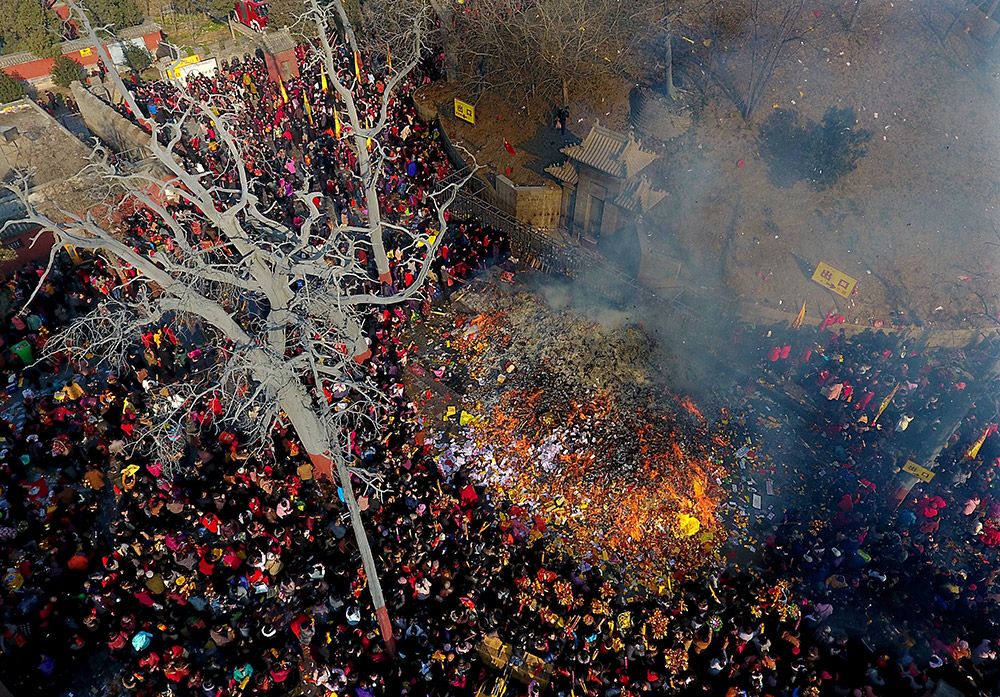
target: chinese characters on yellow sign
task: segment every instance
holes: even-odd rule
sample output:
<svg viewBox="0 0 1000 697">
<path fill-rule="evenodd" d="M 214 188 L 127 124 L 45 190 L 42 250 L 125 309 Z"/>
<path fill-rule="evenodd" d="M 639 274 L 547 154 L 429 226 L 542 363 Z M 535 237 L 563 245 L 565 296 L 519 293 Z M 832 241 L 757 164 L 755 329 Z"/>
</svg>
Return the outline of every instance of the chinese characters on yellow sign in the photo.
<svg viewBox="0 0 1000 697">
<path fill-rule="evenodd" d="M 454 101 L 455 116 L 474 125 L 475 123 L 475 114 L 474 107 L 471 105 L 456 98 Z"/>
<path fill-rule="evenodd" d="M 857 283 L 856 279 L 839 270 L 832 267 L 824 262 L 820 262 L 817 267 L 812 277 L 813 281 L 825 287 L 835 293 L 846 299 L 850 297 Z"/>
<path fill-rule="evenodd" d="M 172 65 L 168 67 L 167 72 L 168 78 L 178 78 L 182 77 L 181 68 L 185 66 L 192 65 L 201 61 L 200 56 L 196 54 L 197 55 L 189 56 L 177 60 Z"/>
<path fill-rule="evenodd" d="M 903 467 L 903 471 L 913 475 L 925 482 L 929 482 L 936 474 L 931 470 L 923 467 L 912 461 L 908 460 Z"/>
</svg>

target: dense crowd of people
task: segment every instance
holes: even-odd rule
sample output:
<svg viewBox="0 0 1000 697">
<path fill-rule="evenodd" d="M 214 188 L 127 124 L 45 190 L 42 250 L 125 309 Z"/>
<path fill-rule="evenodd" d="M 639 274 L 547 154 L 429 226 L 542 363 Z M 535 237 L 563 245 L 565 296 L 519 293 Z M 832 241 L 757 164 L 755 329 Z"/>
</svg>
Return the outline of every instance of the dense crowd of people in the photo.
<svg viewBox="0 0 1000 697">
<path fill-rule="evenodd" d="M 846 637 L 865 641 L 851 657 L 880 658 L 879 679 L 885 680 L 885 656 L 892 658 L 891 672 L 903 668 L 906 683 L 919 692 L 928 690 L 948 670 L 950 684 L 970 694 L 995 692 L 998 678 L 995 662 L 998 558 L 990 548 L 989 525 L 1000 509 L 990 494 L 1000 448 L 988 438 L 995 432 L 996 406 L 988 394 L 988 373 L 969 374 L 969 366 L 988 366 L 997 347 L 989 341 L 961 349 L 920 345 L 905 333 L 868 330 L 850 335 L 839 328 L 844 319 L 831 314 L 818 332 L 780 327 L 738 333 L 737 348 L 749 362 L 756 355 L 765 372 L 758 384 L 731 395 L 727 405 L 753 436 L 750 467 L 777 490 L 781 508 L 772 524 L 764 518 L 750 528 L 754 542 L 764 549 L 761 571 L 797 582 L 795 587 L 818 604 L 838 611 L 829 623 Z M 922 482 L 901 472 L 908 461 L 921 467 L 931 461 L 935 466 L 930 481 Z"/>
<path fill-rule="evenodd" d="M 921 631 L 912 649 L 902 637 L 869 646 L 829 620 L 853 607 L 854 596 L 837 593 L 861 578 L 878 585 L 844 535 L 827 543 L 847 563 L 831 565 L 842 580 L 812 604 L 798 598 L 781 578 L 825 576 L 812 561 L 824 557 L 790 514 L 775 536 L 773 558 L 756 572 L 714 571 L 661 597 L 622 587 L 612 572 L 547 553 L 537 540 L 538 521 L 489 499 L 461 470 L 442 472 L 411 403 L 400 393 L 396 403 L 400 426 L 386 441 L 361 443 L 359 456 L 387 477 L 385 498 L 371 501 L 370 518 L 398 635 L 399 662 L 389 661 L 373 620 L 343 501 L 316 481 L 291 432 L 276 433 L 273 461 L 245 457 L 236 435 L 208 426 L 189 454 L 189 474 L 167 481 L 154 463 L 125 458 L 122 447 L 140 426 L 145 393 L 194 370 L 184 327 L 157 327 L 136 344 L 131 370 L 104 377 L 82 364 L 25 365 L 15 352 L 6 366 L 11 398 L 4 413 L 5 520 L 4 658 L 31 669 L 6 673 L 15 687 L 60 686 L 93 654 L 109 656 L 123 694 L 283 694 L 300 684 L 311 694 L 469 694 L 494 678 L 476 649 L 487 636 L 501 639 L 553 666 L 549 688 L 555 694 L 635 694 L 661 691 L 762 694 L 820 693 L 921 694 L 928 678 L 950 677 L 970 662 L 978 671 L 989 667 L 991 648 L 979 641 L 924 655 Z M 5 347 L 26 341 L 36 355 L 44 350 L 48 334 L 117 290 L 115 276 L 97 261 L 75 268 L 65 259 L 40 292 L 28 317 L 16 317 L 3 335 Z M 15 301 L 29 295 L 41 269 L 28 269 L 9 283 Z M 398 379 L 398 355 L 381 352 L 388 388 Z M 874 559 L 891 558 L 889 541 L 867 546 Z M 455 225 L 453 254 L 462 249 L 460 228 Z"/>
<path fill-rule="evenodd" d="M 198 345 L 199 328 L 168 322 L 136 337 L 126 365 L 110 372 L 91 361 L 70 359 L 46 345 L 57 330 L 124 291 L 128 273 L 94 258 L 79 266 L 62 256 L 23 316 L 15 314 L 1 332 L 7 392 L 0 425 L 2 481 L 0 540 L 6 567 L 0 601 L 3 680 L 24 694 L 108 678 L 112 695 L 240 695 L 472 695 L 507 676 L 507 693 L 624 697 L 647 694 L 896 696 L 923 694 L 943 680 L 972 694 L 997 691 L 993 529 L 1000 503 L 990 497 L 992 468 L 978 465 L 993 449 L 962 459 L 979 434 L 962 431 L 949 450 L 943 488 L 908 498 L 887 522 L 884 493 L 902 436 L 928 438 L 945 427 L 950 404 L 969 382 L 951 362 L 903 348 L 893 336 L 774 331 L 786 339 L 762 359 L 773 379 L 806 389 L 808 413 L 819 415 L 804 436 L 829 463 L 825 496 L 839 496 L 839 511 L 816 525 L 801 509 L 784 511 L 768 533 L 760 556 L 749 566 L 707 570 L 699 580 L 679 577 L 666 589 L 629 588 L 609 567 L 561 556 L 546 547 L 546 523 L 486 494 L 462 468 L 439 468 L 433 438 L 403 386 L 405 366 L 414 350 L 401 331 L 449 296 L 452 285 L 487 264 L 509 264 L 509 243 L 501 232 L 453 219 L 424 291 L 405 311 L 372 311 L 365 322 L 374 353 L 367 368 L 392 402 L 392 429 L 363 435 L 354 445 L 357 461 L 383 477 L 381 497 L 359 487 L 395 633 L 399 658 L 390 657 L 379 633 L 342 493 L 317 479 L 293 432 L 279 428 L 269 457 L 246 451 L 240 435 L 214 420 L 212 403 L 192 405 L 193 439 L 177 477 L 131 450 L 152 396 L 202 369 L 213 358 Z M 302 203 L 293 196 L 308 176 L 323 183 L 325 211 L 333 219 L 358 223 L 365 214 L 352 146 L 338 137 L 335 100 L 325 91 L 315 56 L 301 48 L 298 78 L 272 83 L 260 58 L 246 57 L 190 84 L 196 97 L 233 103 L 255 189 L 275 220 L 292 228 L 302 223 Z M 433 224 L 426 196 L 450 167 L 435 129 L 418 121 L 408 95 L 434 71 L 430 64 L 409 78 L 391 105 L 380 200 L 391 222 L 424 231 Z M 209 122 L 177 144 L 187 168 L 233 184 L 235 173 Z M 140 208 L 124 217 L 122 235 L 138 249 L 169 250 L 170 240 L 151 211 Z M 170 83 L 134 84 L 145 118 L 165 122 L 176 116 L 178 93 Z M 408 286 L 417 268 L 402 239 L 387 239 L 396 284 Z M 7 289 L 16 307 L 28 300 L 43 273 L 31 266 L 9 278 Z M 949 565 L 935 522 L 968 531 L 960 565 Z M 373 115 L 385 83 L 374 66 L 358 92 L 365 115 Z M 744 390 L 730 409 L 753 427 L 759 393 Z M 341 51 L 341 76 L 351 83 L 354 63 Z M 181 200 L 170 209 L 180 221 L 194 216 Z M 746 333 L 743 344 L 756 349 L 759 337 Z M 762 428 L 761 440 L 779 438 L 773 429 Z"/>
</svg>

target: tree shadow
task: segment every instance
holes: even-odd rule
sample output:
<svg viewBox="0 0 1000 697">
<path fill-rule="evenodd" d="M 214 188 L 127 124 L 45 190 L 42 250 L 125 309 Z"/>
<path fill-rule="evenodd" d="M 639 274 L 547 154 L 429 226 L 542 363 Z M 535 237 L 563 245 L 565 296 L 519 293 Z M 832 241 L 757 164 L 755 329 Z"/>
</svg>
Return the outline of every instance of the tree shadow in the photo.
<svg viewBox="0 0 1000 697">
<path fill-rule="evenodd" d="M 796 265 L 805 278 L 811 280 L 812 276 L 815 271 L 815 267 L 809 262 L 794 254 L 791 254 L 792 257 L 796 264 Z"/>
<path fill-rule="evenodd" d="M 831 187 L 841 178 L 855 169 L 860 158 L 866 154 L 865 146 L 872 138 L 871 131 L 856 128 L 857 116 L 852 109 L 830 107 L 819 124 L 808 119 L 804 124 L 795 110 L 775 109 L 760 127 L 759 134 L 760 153 L 767 163 L 769 180 L 778 188 L 790 188 L 799 181 L 806 181 L 814 189 L 823 190 Z"/>
<path fill-rule="evenodd" d="M 533 155 L 535 159 L 523 165 L 528 169 L 546 177 L 545 168 L 551 165 L 560 163 L 566 160 L 566 156 L 560 152 L 561 148 L 581 142 L 581 140 L 569 131 L 562 133 L 554 125 L 554 115 L 549 115 L 553 117 L 538 125 L 533 136 L 529 139 L 520 143 L 518 147 Z"/>
</svg>

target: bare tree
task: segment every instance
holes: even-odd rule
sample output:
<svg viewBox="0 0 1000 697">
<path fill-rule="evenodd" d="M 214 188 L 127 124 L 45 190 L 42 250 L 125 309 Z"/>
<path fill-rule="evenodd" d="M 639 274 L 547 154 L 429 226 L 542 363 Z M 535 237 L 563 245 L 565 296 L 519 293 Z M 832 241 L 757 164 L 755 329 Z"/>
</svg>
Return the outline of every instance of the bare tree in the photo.
<svg viewBox="0 0 1000 697">
<path fill-rule="evenodd" d="M 675 21 L 678 15 L 677 10 L 669 11 L 664 14 L 663 23 L 664 35 L 662 39 L 664 46 L 665 80 L 668 95 L 670 99 L 675 100 L 678 98 L 678 92 L 674 81 L 673 68 L 673 48 L 674 26 Z"/>
<path fill-rule="evenodd" d="M 305 221 L 296 229 L 270 216 L 258 195 L 245 159 L 247 135 L 240 134 L 232 104 L 223 99 L 198 101 L 182 89 L 174 122 L 162 126 L 150 120 L 149 150 L 154 166 L 124 162 L 98 154 L 86 176 L 100 176 L 153 213 L 170 240 L 167 251 L 144 251 L 87 212 L 61 211 L 61 221 L 42 212 L 29 198 L 26 184 L 16 188 L 28 211 L 25 219 L 56 235 L 54 251 L 67 244 L 107 256 L 135 273 L 120 300 L 110 301 L 70 327 L 63 339 L 74 354 L 93 353 L 112 363 L 124 364 L 124 352 L 142 329 L 171 317 L 203 325 L 205 343 L 215 353 L 209 368 L 163 395 L 155 395 L 141 443 L 169 466 L 184 446 L 192 406 L 212 398 L 223 405 L 219 421 L 234 425 L 247 436 L 248 447 L 264 451 L 277 424 L 292 425 L 320 477 L 340 480 L 382 634 L 390 653 L 394 651 L 393 632 L 352 480 L 377 489 L 379 477 L 352 464 L 350 441 L 358 427 L 383 428 L 387 403 L 364 364 L 371 354 L 362 325 L 369 308 L 403 302 L 419 294 L 444 235 L 419 234 L 382 218 L 377 192 L 387 152 L 378 141 L 388 121 L 392 96 L 426 51 L 423 15 L 413 15 L 407 49 L 396 54 L 374 123 L 363 122 L 353 84 L 340 76 L 331 39 L 335 17 L 348 32 L 347 52 L 360 50 L 341 0 L 306 0 L 304 16 L 314 23 L 325 75 L 341 100 L 345 126 L 357 157 L 367 215 L 360 225 L 347 225 L 325 214 L 315 202 L 322 194 L 306 185 L 294 193 Z M 175 149 L 183 136 L 212 123 L 229 177 L 211 177 L 189 170 Z M 410 286 L 394 289 L 382 236 L 388 228 L 404 238 L 406 255 L 419 260 L 419 270 Z M 109 69 L 109 75 L 133 114 L 143 113 L 133 94 L 127 89 L 81 7 L 70 1 L 80 25 Z M 465 180 L 430 195 L 437 230 L 445 230 L 447 209 Z M 357 253 L 362 249 L 374 258 L 378 278 L 370 278 Z M 172 193 L 187 202 L 181 214 L 164 199 Z"/>
<path fill-rule="evenodd" d="M 789 47 L 802 42 L 800 26 L 803 15 L 804 0 L 790 0 L 765 6 L 762 0 L 751 0 L 745 5 L 746 19 L 741 21 L 741 30 L 727 41 L 728 47 L 721 51 L 715 50 L 711 52 L 713 65 L 709 68 L 715 80 L 740 111 L 743 118 L 748 121 L 764 94 L 780 59 L 787 54 Z"/>
<path fill-rule="evenodd" d="M 445 78 L 450 81 L 457 79 L 459 75 L 458 62 L 458 55 L 461 39 L 456 30 L 455 24 L 453 3 L 449 0 L 429 0 L 431 6 L 437 19 L 439 38 L 439 42 L 442 47 L 444 59 Z"/>
<path fill-rule="evenodd" d="M 466 3 L 462 12 L 451 10 L 456 31 L 460 39 L 458 50 L 462 70 L 461 79 L 479 89 L 497 90 L 517 99 L 537 95 L 560 95 L 563 106 L 568 105 L 572 84 L 592 83 L 616 72 L 631 72 L 643 59 L 631 50 L 638 45 L 637 40 L 649 27 L 660 19 L 663 6 L 661 0 L 528 0 L 474 0 Z"/>
</svg>

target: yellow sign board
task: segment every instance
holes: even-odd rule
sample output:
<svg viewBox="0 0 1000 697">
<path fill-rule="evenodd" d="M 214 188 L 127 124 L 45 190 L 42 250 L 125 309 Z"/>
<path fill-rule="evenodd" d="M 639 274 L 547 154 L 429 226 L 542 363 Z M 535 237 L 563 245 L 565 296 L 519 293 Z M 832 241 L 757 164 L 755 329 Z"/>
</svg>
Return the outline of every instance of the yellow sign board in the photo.
<svg viewBox="0 0 1000 697">
<path fill-rule="evenodd" d="M 849 298 L 853 292 L 857 283 L 856 279 L 837 269 L 829 265 L 824 262 L 820 262 L 817 267 L 813 275 L 811 280 L 823 286 L 844 298 Z"/>
<path fill-rule="evenodd" d="M 925 482 L 931 481 L 935 475 L 933 471 L 917 464 L 915 462 L 908 460 L 903 467 L 903 471 L 909 473 Z"/>
<path fill-rule="evenodd" d="M 456 98 L 454 101 L 455 116 L 472 124 L 475 124 L 475 111 L 473 106 Z"/>
<path fill-rule="evenodd" d="M 74 264 L 77 265 L 83 263 L 83 260 L 79 253 L 74 246 L 69 244 L 65 244 L 64 247 Z"/>
<path fill-rule="evenodd" d="M 177 60 L 167 69 L 167 74 L 168 78 L 177 78 L 181 77 L 179 70 L 181 67 L 194 64 L 200 62 L 200 55 L 196 55 L 184 57 Z"/>
<path fill-rule="evenodd" d="M 93 49 L 90 47 L 85 47 L 80 50 L 80 55 L 83 56 L 91 56 L 93 53 Z"/>
</svg>

